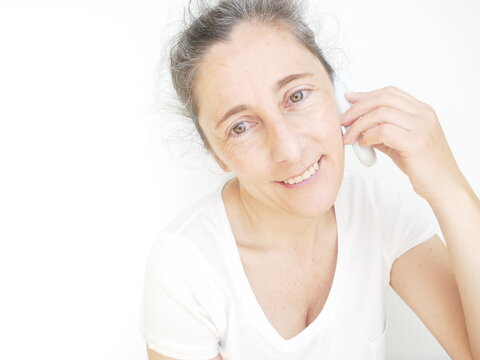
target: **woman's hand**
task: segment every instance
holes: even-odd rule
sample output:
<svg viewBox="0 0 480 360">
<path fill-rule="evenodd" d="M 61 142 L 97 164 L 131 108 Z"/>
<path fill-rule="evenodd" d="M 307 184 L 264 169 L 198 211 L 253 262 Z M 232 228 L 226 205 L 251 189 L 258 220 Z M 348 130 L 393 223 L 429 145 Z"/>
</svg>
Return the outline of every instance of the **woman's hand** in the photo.
<svg viewBox="0 0 480 360">
<path fill-rule="evenodd" d="M 416 193 L 428 201 L 434 200 L 447 195 L 450 189 L 457 185 L 463 185 L 466 181 L 455 160 L 433 108 L 401 90 L 391 86 L 368 92 L 347 93 L 347 100 L 353 104 L 340 118 L 342 126 L 351 126 L 343 138 L 345 144 L 354 144 L 358 139 L 360 146 L 372 146 L 389 156 L 395 163 L 409 178 Z"/>
</svg>

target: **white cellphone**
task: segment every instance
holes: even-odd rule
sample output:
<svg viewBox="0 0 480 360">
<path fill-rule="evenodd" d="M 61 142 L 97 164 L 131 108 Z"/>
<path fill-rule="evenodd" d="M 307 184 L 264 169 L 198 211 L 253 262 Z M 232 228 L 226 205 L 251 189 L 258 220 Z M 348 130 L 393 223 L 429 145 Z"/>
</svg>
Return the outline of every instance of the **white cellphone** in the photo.
<svg viewBox="0 0 480 360">
<path fill-rule="evenodd" d="M 334 76 L 334 87 L 336 103 L 340 114 L 344 113 L 351 105 L 345 98 L 344 94 L 348 91 L 344 83 L 340 80 L 338 76 Z M 369 146 L 365 147 L 361 146 L 357 142 L 352 145 L 355 153 L 360 162 L 364 165 L 369 167 L 375 164 L 376 160 L 376 153 L 373 147 Z M 341 126 L 342 130 L 342 134 L 345 134 L 349 127 Z"/>
</svg>

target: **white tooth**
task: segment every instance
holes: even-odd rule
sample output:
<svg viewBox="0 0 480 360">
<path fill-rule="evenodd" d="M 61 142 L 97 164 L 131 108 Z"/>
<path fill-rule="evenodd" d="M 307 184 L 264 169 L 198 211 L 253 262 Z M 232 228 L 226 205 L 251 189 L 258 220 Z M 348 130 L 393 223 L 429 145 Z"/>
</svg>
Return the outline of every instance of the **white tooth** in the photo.
<svg viewBox="0 0 480 360">
<path fill-rule="evenodd" d="M 304 175 L 303 173 L 302 176 L 303 180 L 305 180 L 311 177 L 311 175 L 309 171 L 307 171 L 309 170 L 305 171 Z"/>
<path fill-rule="evenodd" d="M 297 183 L 303 181 L 303 180 L 302 176 L 298 176 L 294 178 L 294 182 Z"/>
<path fill-rule="evenodd" d="M 318 163 L 314 163 L 314 165 L 313 165 L 306 170 L 303 174 L 294 178 L 288 179 L 290 180 L 282 181 L 285 183 L 292 184 L 300 182 L 305 180 L 315 174 L 316 170 L 320 169 L 319 168 Z"/>
</svg>

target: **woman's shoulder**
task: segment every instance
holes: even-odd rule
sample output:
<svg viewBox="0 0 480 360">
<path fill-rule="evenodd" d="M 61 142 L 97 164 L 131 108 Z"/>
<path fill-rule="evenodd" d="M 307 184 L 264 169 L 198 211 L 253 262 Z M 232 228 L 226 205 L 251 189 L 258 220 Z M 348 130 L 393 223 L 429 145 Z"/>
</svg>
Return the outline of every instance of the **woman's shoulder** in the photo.
<svg viewBox="0 0 480 360">
<path fill-rule="evenodd" d="M 401 179 L 391 179 L 387 180 L 375 173 L 364 171 L 357 170 L 348 172 L 344 179 L 338 201 L 342 203 L 348 218 L 357 219 L 360 217 L 367 218 L 376 218 L 381 219 L 384 223 L 390 218 L 394 223 L 401 212 L 404 208 L 417 208 L 422 205 L 422 201 L 410 185 Z"/>
<path fill-rule="evenodd" d="M 206 194 L 194 202 L 175 216 L 160 232 L 155 241 L 150 252 L 150 259 L 154 258 L 156 262 L 180 262 L 198 265 L 208 263 L 213 259 L 217 259 L 221 257 L 219 244 L 219 240 L 223 236 L 222 232 L 223 228 L 219 220 L 221 211 L 219 193 L 221 186 L 215 190 Z"/>
<path fill-rule="evenodd" d="M 212 206 L 214 205 L 219 187 L 215 191 L 210 191 L 188 205 L 171 219 L 162 230 L 163 233 L 180 234 L 186 232 L 190 228 L 204 225 L 204 222 L 208 220 L 211 215 Z"/>
</svg>

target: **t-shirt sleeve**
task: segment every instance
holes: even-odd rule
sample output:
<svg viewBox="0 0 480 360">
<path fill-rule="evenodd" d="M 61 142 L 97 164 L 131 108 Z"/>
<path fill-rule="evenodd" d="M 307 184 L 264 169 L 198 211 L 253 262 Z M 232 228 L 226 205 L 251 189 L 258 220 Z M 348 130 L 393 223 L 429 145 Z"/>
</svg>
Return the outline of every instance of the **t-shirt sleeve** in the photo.
<svg viewBox="0 0 480 360">
<path fill-rule="evenodd" d="M 177 242 L 182 239 L 173 237 L 158 242 L 153 248 L 148 258 L 145 275 L 143 304 L 141 308 L 140 329 L 143 337 L 149 348 L 163 355 L 182 360 L 206 360 L 215 357 L 218 353 L 218 336 L 216 328 L 209 315 L 199 300 L 203 295 L 197 293 L 207 289 L 202 289 L 201 269 L 197 268 L 202 264 L 195 260 L 195 255 L 188 251 L 188 247 L 182 248 Z"/>
<path fill-rule="evenodd" d="M 390 268 L 395 260 L 412 248 L 429 239 L 437 233 L 438 224 L 432 210 L 427 201 L 415 193 L 411 185 L 403 183 L 388 184 L 382 183 L 379 179 L 375 179 L 375 185 L 377 201 L 379 205 L 379 213 L 383 226 L 384 242 Z"/>
</svg>

